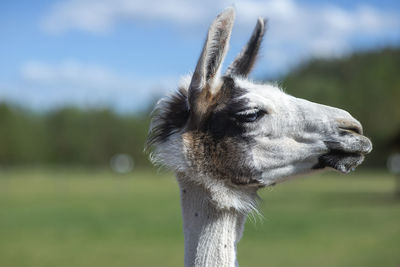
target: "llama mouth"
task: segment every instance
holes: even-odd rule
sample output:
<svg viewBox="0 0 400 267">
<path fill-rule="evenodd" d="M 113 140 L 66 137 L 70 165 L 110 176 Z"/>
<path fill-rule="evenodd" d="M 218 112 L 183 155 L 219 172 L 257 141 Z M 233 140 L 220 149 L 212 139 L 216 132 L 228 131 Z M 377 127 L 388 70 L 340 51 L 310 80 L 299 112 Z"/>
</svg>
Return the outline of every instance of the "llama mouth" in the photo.
<svg viewBox="0 0 400 267">
<path fill-rule="evenodd" d="M 322 169 L 328 167 L 332 168 L 342 173 L 349 173 L 350 171 L 354 171 L 356 167 L 362 163 L 364 159 L 364 155 L 361 153 L 350 152 L 346 152 L 341 150 L 331 150 L 330 152 L 319 157 L 318 163 L 312 169 Z"/>
</svg>

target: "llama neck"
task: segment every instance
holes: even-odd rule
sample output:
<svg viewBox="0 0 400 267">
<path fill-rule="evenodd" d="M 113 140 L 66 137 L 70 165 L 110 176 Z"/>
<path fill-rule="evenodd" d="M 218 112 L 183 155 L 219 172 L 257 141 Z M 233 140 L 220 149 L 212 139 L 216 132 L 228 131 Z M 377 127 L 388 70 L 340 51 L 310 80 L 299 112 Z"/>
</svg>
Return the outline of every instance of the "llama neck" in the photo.
<svg viewBox="0 0 400 267">
<path fill-rule="evenodd" d="M 181 181 L 183 179 L 178 179 L 181 191 L 181 198 L 183 221 L 185 248 L 185 253 L 184 262 L 186 267 L 193 266 L 219 266 L 224 267 L 233 266 L 237 266 L 236 253 L 236 246 L 242 235 L 243 230 L 246 217 L 245 215 L 233 210 L 217 210 L 209 201 L 209 196 L 205 190 L 200 186 L 193 183 Z"/>
</svg>

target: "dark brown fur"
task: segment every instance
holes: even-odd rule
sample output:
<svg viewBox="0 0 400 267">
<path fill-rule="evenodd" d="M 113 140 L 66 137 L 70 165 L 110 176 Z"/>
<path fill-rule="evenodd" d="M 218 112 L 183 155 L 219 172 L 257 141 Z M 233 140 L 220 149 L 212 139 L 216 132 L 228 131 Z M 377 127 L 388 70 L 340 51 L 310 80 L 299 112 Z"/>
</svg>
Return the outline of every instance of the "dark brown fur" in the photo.
<svg viewBox="0 0 400 267">
<path fill-rule="evenodd" d="M 161 107 L 157 106 L 152 115 L 151 126 L 147 141 L 147 148 L 150 148 L 166 141 L 169 136 L 183 128 L 186 124 L 189 116 L 189 108 L 187 104 L 187 90 L 183 88 L 179 88 L 179 90 L 170 96 L 163 99 L 164 102 Z"/>
<path fill-rule="evenodd" d="M 188 132 L 183 135 L 184 145 L 187 149 L 187 153 L 186 156 L 193 165 L 194 171 L 213 177 L 220 179 L 229 179 L 234 184 L 239 185 L 260 183 L 257 180 L 251 177 L 260 177 L 260 175 L 247 167 L 245 154 L 248 143 L 243 143 L 243 140 L 237 137 L 227 137 L 220 139 L 216 139 L 208 133 L 196 132 Z"/>
</svg>

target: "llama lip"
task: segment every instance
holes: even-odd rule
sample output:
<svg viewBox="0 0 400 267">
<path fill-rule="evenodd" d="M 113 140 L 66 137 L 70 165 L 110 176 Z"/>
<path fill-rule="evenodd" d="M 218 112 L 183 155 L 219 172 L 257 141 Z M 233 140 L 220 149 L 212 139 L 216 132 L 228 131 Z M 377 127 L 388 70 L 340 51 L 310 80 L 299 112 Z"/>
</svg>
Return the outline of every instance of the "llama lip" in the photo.
<svg viewBox="0 0 400 267">
<path fill-rule="evenodd" d="M 347 152 L 340 150 L 332 150 L 329 152 L 319 157 L 318 163 L 312 169 L 322 169 L 326 167 L 330 167 L 339 171 L 343 173 L 348 173 L 353 170 L 364 161 L 364 155 L 361 153 L 351 152 Z"/>
<path fill-rule="evenodd" d="M 344 141 L 325 141 L 326 146 L 329 150 L 328 153 L 324 154 L 319 157 L 318 162 L 312 169 L 322 169 L 328 167 L 330 167 L 342 173 L 348 173 L 353 170 L 364 161 L 365 155 L 372 151 L 372 143 L 367 137 L 357 134 L 355 136 L 357 141 L 350 144 Z"/>
</svg>

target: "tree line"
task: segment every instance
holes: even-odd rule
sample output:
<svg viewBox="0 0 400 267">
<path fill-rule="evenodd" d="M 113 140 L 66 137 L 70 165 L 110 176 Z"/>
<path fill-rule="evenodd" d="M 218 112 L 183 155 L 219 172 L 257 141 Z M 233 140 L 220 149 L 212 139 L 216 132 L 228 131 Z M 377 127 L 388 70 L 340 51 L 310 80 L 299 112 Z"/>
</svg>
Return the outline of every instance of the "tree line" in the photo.
<svg viewBox="0 0 400 267">
<path fill-rule="evenodd" d="M 127 114 L 118 114 L 108 109 L 81 109 L 74 107 L 66 107 L 42 113 L 36 112 L 2 102 L 0 106 L 0 166 L 8 166 L 26 164 L 103 166 L 108 165 L 114 155 L 123 153 L 132 156 L 136 167 L 149 167 L 150 163 L 143 151 L 149 124 L 149 113 Z M 343 58 L 333 59 L 314 59 L 298 66 L 286 76 L 280 79 L 280 86 L 290 94 L 320 103 L 345 109 L 362 122 L 365 134 L 371 138 L 374 144 L 374 152 L 367 157 L 366 165 L 383 167 L 387 157 L 395 148 L 399 149 L 400 124 L 400 49 L 390 48 L 378 51 L 358 53 Z"/>
<path fill-rule="evenodd" d="M 27 164 L 60 165 L 58 164 L 93 166 L 101 166 L 108 165 L 112 157 L 117 154 L 127 154 L 133 157 L 136 166 L 142 167 L 151 166 L 143 152 L 149 120 L 147 115 L 120 115 L 108 109 L 97 109 L 85 110 L 72 107 L 68 107 L 44 113 L 37 113 L 3 103 L 0 103 L 0 165 L 5 166 Z"/>
</svg>

